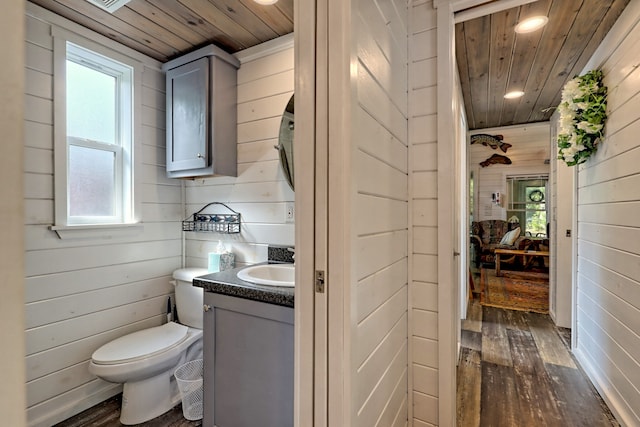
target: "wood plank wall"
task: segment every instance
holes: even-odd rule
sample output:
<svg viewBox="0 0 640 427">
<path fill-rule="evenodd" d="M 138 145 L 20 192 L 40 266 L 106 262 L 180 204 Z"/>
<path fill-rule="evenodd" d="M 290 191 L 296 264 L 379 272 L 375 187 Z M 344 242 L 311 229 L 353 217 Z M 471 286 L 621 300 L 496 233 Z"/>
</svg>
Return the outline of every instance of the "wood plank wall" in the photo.
<svg viewBox="0 0 640 427">
<path fill-rule="evenodd" d="M 485 129 L 472 132 L 471 135 L 479 133 L 494 135 L 503 135 L 503 141 L 512 145 L 505 153 L 500 150 L 477 144 L 470 145 L 469 154 L 469 165 L 474 177 L 474 220 L 501 219 L 506 220 L 507 197 L 506 176 L 550 174 L 550 165 L 544 163 L 545 159 L 550 159 L 550 131 L 548 122 L 534 124 Z M 497 164 L 481 168 L 479 164 L 494 154 L 504 155 L 514 162 L 510 165 Z M 492 202 L 492 193 L 500 191 L 502 198 L 501 205 L 497 205 Z"/>
<path fill-rule="evenodd" d="M 238 177 L 217 177 L 186 181 L 186 205 L 185 218 L 211 202 L 222 202 L 242 214 L 242 230 L 241 234 L 186 233 L 186 262 L 188 266 L 207 267 L 207 254 L 216 250 L 218 240 L 222 240 L 227 248 L 235 253 L 236 266 L 267 261 L 267 244 L 294 246 L 295 222 L 287 222 L 285 216 L 287 203 L 294 203 L 294 193 L 285 181 L 279 164 L 278 153 L 274 146 L 278 144 L 278 135 L 282 114 L 293 93 L 294 85 L 294 65 L 293 38 L 290 34 L 237 53 L 242 65 L 238 72 Z M 219 212 L 227 212 L 223 207 Z"/>
<path fill-rule="evenodd" d="M 0 354 L 0 362 L 3 367 L 3 378 L 0 387 L 0 412 L 3 424 L 15 427 L 26 427 L 26 387 L 24 377 L 25 366 L 24 349 L 24 286 L 23 189 L 24 91 L 25 83 L 24 60 L 24 48 L 25 26 L 23 2 L 14 2 L 5 4 L 0 20 L 0 37 L 3 41 L 0 45 L 0 57 L 9 58 L 0 70 L 0 127 L 2 134 L 2 143 L 0 147 L 0 180 L 3 184 L 0 190 L 2 205 L 1 217 L 3 234 L 0 249 L 2 256 L 0 262 L 2 297 L 0 301 L 0 321 L 3 326 L 0 336 L 2 347 Z"/>
<path fill-rule="evenodd" d="M 556 112 L 552 115 L 550 123 L 551 137 L 550 142 L 551 162 L 550 181 L 549 185 L 551 197 L 547 196 L 551 206 L 550 233 L 552 237 L 550 241 L 549 288 L 550 297 L 549 304 L 549 313 L 557 326 L 568 328 L 572 328 L 572 306 L 573 240 L 571 234 L 573 226 L 573 212 L 575 204 L 575 169 L 566 165 L 563 161 L 557 159 L 557 117 L 560 115 Z"/>
<path fill-rule="evenodd" d="M 437 123 L 436 26 L 436 12 L 431 1 L 413 1 L 409 11 L 409 139 L 410 219 L 411 228 L 410 257 L 410 363 L 410 384 L 412 420 L 414 426 L 422 427 L 438 425 L 438 302 L 438 277 L 437 264 L 438 260 L 437 195 Z"/>
<path fill-rule="evenodd" d="M 640 425 L 640 215 L 640 144 L 638 137 L 640 130 L 640 51 L 637 47 L 640 42 L 640 4 L 632 2 L 611 31 L 620 41 L 599 50 L 593 63 L 603 63 L 602 68 L 609 91 L 606 128 L 606 137 L 595 156 L 578 169 L 578 231 L 577 324 L 577 342 L 576 355 L 622 425 Z"/>
<path fill-rule="evenodd" d="M 165 116 L 164 77 L 157 62 L 131 51 L 31 4 L 27 4 L 25 138 L 24 147 L 26 278 L 25 284 L 27 393 L 27 411 L 29 426 L 47 426 L 64 419 L 119 392 L 120 386 L 99 380 L 87 371 L 91 353 L 101 345 L 117 337 L 136 330 L 161 324 L 165 321 L 167 297 L 174 291 L 169 283 L 173 269 L 181 267 L 181 182 L 165 178 L 164 141 Z M 51 29 L 55 25 L 86 36 L 118 51 L 133 55 L 144 64 L 142 99 L 142 138 L 142 158 L 134 165 L 142 170 L 141 187 L 143 232 L 110 239 L 60 240 L 48 227 L 54 222 L 53 191 L 53 61 Z"/>
<path fill-rule="evenodd" d="M 352 161 L 352 174 L 355 185 L 352 201 L 354 208 L 354 242 L 353 266 L 356 278 L 351 290 L 352 366 L 351 426 L 405 426 L 407 422 L 408 400 L 407 390 L 408 382 L 408 316 L 407 257 L 408 239 L 407 56 L 407 29 L 408 23 L 407 4 L 405 0 L 394 0 L 382 2 L 354 2 L 353 27 L 357 58 L 356 95 L 352 130 L 354 145 Z"/>
</svg>

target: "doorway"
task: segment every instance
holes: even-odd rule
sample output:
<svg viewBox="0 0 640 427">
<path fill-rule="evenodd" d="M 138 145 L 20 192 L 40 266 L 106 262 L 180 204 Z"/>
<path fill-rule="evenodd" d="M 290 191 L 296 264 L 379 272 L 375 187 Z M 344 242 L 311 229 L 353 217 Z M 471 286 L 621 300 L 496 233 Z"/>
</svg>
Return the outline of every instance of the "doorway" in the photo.
<svg viewBox="0 0 640 427">
<path fill-rule="evenodd" d="M 438 50 L 439 64 L 438 75 L 443 77 L 438 82 L 438 93 L 441 100 L 438 109 L 438 133 L 439 167 L 449 168 L 447 161 L 460 161 L 455 156 L 455 149 L 445 147 L 462 142 L 453 135 L 447 135 L 457 122 L 458 118 L 455 114 L 455 107 L 452 108 L 451 102 L 458 90 L 455 82 L 457 73 L 455 61 L 452 55 L 455 50 L 449 40 L 456 38 L 454 23 L 496 12 L 498 8 L 503 7 L 507 3 L 509 8 L 524 4 L 529 4 L 529 1 L 495 2 L 488 4 L 481 2 L 458 1 L 446 2 L 435 2 L 438 9 L 438 40 L 441 40 Z M 440 360 L 445 360 L 447 356 L 457 360 L 455 356 L 457 351 L 453 337 L 451 342 L 442 342 L 442 347 L 440 353 Z M 476 191 L 478 184 L 478 175 L 474 173 L 474 193 L 475 207 L 473 211 L 474 219 L 484 213 L 480 200 L 483 196 Z M 460 208 L 455 194 L 441 198 L 442 192 L 439 192 L 439 202 L 446 206 L 450 203 L 457 212 Z M 450 251 L 455 253 L 443 242 L 447 229 L 445 233 L 439 234 L 440 245 L 437 251 L 445 255 Z M 451 375 L 455 379 L 455 373 L 448 364 L 442 364 L 441 371 L 442 376 Z M 506 194 L 506 174 L 499 180 L 501 188 L 494 190 L 503 196 Z M 439 266 L 439 271 L 446 275 L 449 271 L 456 270 L 448 266 L 445 259 Z M 496 91 L 490 94 L 487 88 L 491 87 L 487 79 L 484 94 L 486 96 L 501 97 Z M 490 152 L 487 158 L 495 154 L 499 156 L 510 157 L 506 150 Z M 447 310 L 451 311 L 451 306 L 446 306 L 443 298 L 438 312 L 443 313 Z M 445 219 L 439 218 L 439 228 L 448 226 Z M 456 298 L 461 295 L 463 288 L 461 286 L 454 290 Z M 447 280 L 443 282 L 458 284 L 452 271 L 451 281 Z M 455 241 L 455 227 L 451 227 L 451 241 Z M 536 2 L 537 5 L 546 5 L 548 14 L 550 2 Z M 476 6 L 483 4 L 487 5 L 488 10 L 480 10 Z M 443 323 L 447 323 L 450 319 L 442 314 Z M 482 50 L 482 46 L 475 46 L 474 52 Z M 453 320 L 459 328 L 460 318 Z M 451 163 L 451 170 L 456 170 L 455 163 Z M 445 413 L 447 408 L 441 406 L 441 413 Z M 468 245 L 464 245 L 463 249 L 469 252 Z M 477 94 L 482 96 L 483 92 L 479 90 Z M 455 396 L 450 396 L 451 400 L 455 401 Z M 495 163 L 488 167 L 495 168 Z M 439 211 L 446 212 L 446 207 Z M 495 206 L 488 205 L 490 210 Z M 445 152 L 441 154 L 441 147 Z M 443 116 L 441 121 L 440 111 Z M 499 207 L 506 210 L 505 206 Z M 459 42 L 460 38 L 454 41 Z M 482 99 L 477 102 L 482 103 Z M 497 149 L 501 149 L 498 144 Z M 501 203 L 505 203 L 503 198 Z"/>
</svg>

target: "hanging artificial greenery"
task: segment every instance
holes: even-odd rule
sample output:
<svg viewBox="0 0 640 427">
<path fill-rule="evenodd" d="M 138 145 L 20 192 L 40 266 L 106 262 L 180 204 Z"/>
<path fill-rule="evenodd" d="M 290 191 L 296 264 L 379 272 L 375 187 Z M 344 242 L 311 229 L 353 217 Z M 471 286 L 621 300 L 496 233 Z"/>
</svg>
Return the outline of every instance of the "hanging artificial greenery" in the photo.
<svg viewBox="0 0 640 427">
<path fill-rule="evenodd" d="M 558 159 L 562 160 L 569 166 L 574 166 L 585 162 L 596 150 L 603 137 L 604 128 L 606 117 L 607 87 L 603 85 L 603 73 L 599 70 L 593 70 L 583 75 L 575 77 L 566 84 L 562 92 L 562 101 L 558 108 L 560 112 L 558 138 Z"/>
</svg>

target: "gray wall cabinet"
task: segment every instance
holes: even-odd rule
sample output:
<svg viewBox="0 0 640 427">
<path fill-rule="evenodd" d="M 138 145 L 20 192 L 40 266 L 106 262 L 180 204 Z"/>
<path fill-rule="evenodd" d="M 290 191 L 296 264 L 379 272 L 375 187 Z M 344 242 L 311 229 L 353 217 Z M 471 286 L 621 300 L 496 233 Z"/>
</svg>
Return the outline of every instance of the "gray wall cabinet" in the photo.
<svg viewBox="0 0 640 427">
<path fill-rule="evenodd" d="M 166 162 L 167 176 L 173 178 L 187 178 L 216 175 L 237 176 L 237 71 L 240 62 L 234 57 L 214 46 L 208 46 L 168 62 L 162 67 L 166 74 Z"/>
<path fill-rule="evenodd" d="M 204 298 L 206 310 L 204 317 L 204 427 L 293 427 L 294 349 L 294 309 L 286 307 L 208 292 L 205 292 Z"/>
</svg>

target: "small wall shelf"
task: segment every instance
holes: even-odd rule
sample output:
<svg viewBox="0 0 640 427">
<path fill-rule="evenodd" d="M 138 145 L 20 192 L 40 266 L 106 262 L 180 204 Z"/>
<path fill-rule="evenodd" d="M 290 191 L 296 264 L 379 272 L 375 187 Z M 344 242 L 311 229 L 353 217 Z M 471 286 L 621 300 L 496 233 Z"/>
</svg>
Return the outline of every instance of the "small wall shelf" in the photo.
<svg viewBox="0 0 640 427">
<path fill-rule="evenodd" d="M 190 217 L 182 222 L 182 227 L 183 231 L 198 232 L 214 232 L 228 234 L 240 233 L 241 229 L 241 214 L 233 210 L 223 203 L 217 202 L 213 202 L 206 205 L 201 209 Z M 204 211 L 214 205 L 221 205 L 232 213 L 208 213 Z"/>
</svg>

